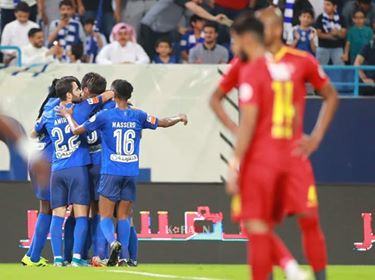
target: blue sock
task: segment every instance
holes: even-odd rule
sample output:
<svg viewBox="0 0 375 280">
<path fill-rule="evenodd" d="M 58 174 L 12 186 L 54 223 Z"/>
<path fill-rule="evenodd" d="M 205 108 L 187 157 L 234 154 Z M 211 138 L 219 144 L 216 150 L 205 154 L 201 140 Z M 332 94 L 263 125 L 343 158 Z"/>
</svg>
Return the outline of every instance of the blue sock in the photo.
<svg viewBox="0 0 375 280">
<path fill-rule="evenodd" d="M 76 219 L 76 223 L 74 231 L 74 241 L 73 252 L 73 256 L 78 255 L 80 256 L 85 244 L 87 235 L 88 233 L 88 217 L 77 217 Z"/>
<path fill-rule="evenodd" d="M 108 246 L 106 239 L 101 229 L 100 224 L 100 215 L 96 215 L 93 219 L 93 227 L 92 238 L 93 252 L 94 256 L 98 256 L 102 259 L 105 259 L 107 254 L 106 253 Z"/>
<path fill-rule="evenodd" d="M 62 257 L 62 227 L 64 222 L 64 218 L 62 217 L 56 216 L 52 216 L 51 224 L 50 228 L 51 236 L 52 249 L 54 257 Z"/>
<path fill-rule="evenodd" d="M 31 256 L 32 251 L 34 247 L 35 231 L 34 234 L 34 235 L 32 239 L 31 244 L 26 254 L 28 257 L 32 257 Z M 36 232 L 36 229 L 35 230 Z"/>
<path fill-rule="evenodd" d="M 71 262 L 72 258 L 72 254 L 74 241 L 74 233 L 75 223 L 75 219 L 73 216 L 69 216 L 66 221 L 65 223 L 64 230 L 64 260 L 70 262 Z"/>
<path fill-rule="evenodd" d="M 137 234 L 136 230 L 134 226 L 131 226 L 130 231 L 129 245 L 128 249 L 129 251 L 129 258 L 132 260 L 137 260 L 138 250 L 138 241 Z"/>
<path fill-rule="evenodd" d="M 81 258 L 84 259 L 88 259 L 89 252 L 92 244 L 92 240 L 93 224 L 94 219 L 92 218 L 88 218 L 88 227 L 85 244 L 84 243 L 83 249 L 81 254 Z"/>
<path fill-rule="evenodd" d="M 108 243 L 111 244 L 116 240 L 115 237 L 115 230 L 114 225 L 111 218 L 102 218 L 100 222 L 100 227 Z"/>
<path fill-rule="evenodd" d="M 36 225 L 33 241 L 34 246 L 33 247 L 31 254 L 31 261 L 36 262 L 40 260 L 41 253 L 43 249 L 48 235 L 51 222 L 51 215 L 46 214 L 42 213 L 39 213 Z"/>
<path fill-rule="evenodd" d="M 129 254 L 128 250 L 130 234 L 130 224 L 129 219 L 120 219 L 122 220 L 118 220 L 117 227 L 118 240 L 119 240 L 122 246 L 121 253 L 121 259 L 129 259 Z"/>
</svg>

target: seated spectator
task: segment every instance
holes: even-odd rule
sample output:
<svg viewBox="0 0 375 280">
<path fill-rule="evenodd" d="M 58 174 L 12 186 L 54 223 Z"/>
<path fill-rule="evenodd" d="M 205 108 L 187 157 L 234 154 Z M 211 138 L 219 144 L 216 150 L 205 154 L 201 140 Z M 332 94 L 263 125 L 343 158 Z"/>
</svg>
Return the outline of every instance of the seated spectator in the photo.
<svg viewBox="0 0 375 280">
<path fill-rule="evenodd" d="M 168 38 L 173 42 L 173 33 L 177 28 L 180 21 L 184 16 L 186 10 L 189 10 L 195 14 L 207 20 L 215 21 L 224 23 L 228 23 L 228 19 L 225 15 L 221 14 L 215 16 L 211 14 L 203 8 L 201 6 L 202 0 L 165 0 L 156 2 L 152 8 L 148 11 L 141 21 L 140 34 L 140 42 L 149 56 L 152 57 L 155 55 L 155 51 L 154 47 L 156 42 L 159 38 Z"/>
<path fill-rule="evenodd" d="M 346 32 L 345 23 L 341 15 L 337 14 L 337 7 L 336 0 L 324 0 L 324 12 L 317 19 L 316 23 L 316 27 L 318 34 L 319 41 L 316 55 L 318 60 L 322 65 L 326 65 L 331 61 L 333 65 L 343 65 L 342 57 L 343 53 L 344 38 L 346 37 Z"/>
<path fill-rule="evenodd" d="M 107 44 L 107 41 L 104 35 L 97 31 L 96 28 L 95 23 L 93 19 L 86 19 L 84 23 L 85 39 L 84 48 L 84 52 L 86 56 L 87 56 L 90 63 L 94 63 L 97 55 L 100 50 Z"/>
<path fill-rule="evenodd" d="M 362 10 L 358 10 L 354 12 L 353 17 L 354 26 L 350 27 L 347 34 L 347 39 L 346 43 L 343 57 L 343 61 L 347 62 L 350 61 L 350 64 L 353 64 L 356 57 L 360 50 L 372 40 L 373 32 L 371 28 L 365 25 L 365 14 Z"/>
<path fill-rule="evenodd" d="M 354 65 L 358 66 L 363 65 L 368 65 L 375 66 L 375 50 L 374 37 L 373 40 L 360 51 L 355 60 Z M 361 82 L 366 84 L 366 86 L 360 87 L 360 94 L 363 95 L 375 95 L 375 72 L 373 69 L 372 71 L 368 70 L 362 71 L 364 70 L 360 70 L 359 72 L 360 80 Z"/>
<path fill-rule="evenodd" d="M 29 6 L 24 2 L 20 2 L 15 9 L 15 14 L 16 20 L 13 21 L 7 24 L 4 28 L 1 39 L 1 46 L 16 46 L 20 48 L 29 44 L 28 33 L 31 28 L 39 28 L 38 24 L 29 20 L 30 10 Z M 4 62 L 7 64 L 11 62 L 16 56 L 16 52 L 12 51 L 3 51 L 4 55 L 5 53 Z"/>
<path fill-rule="evenodd" d="M 12 0 L 1 0 L 0 3 L 0 7 L 1 13 L 0 17 L 1 23 L 1 30 L 3 30 L 6 24 L 10 23 L 16 19 L 15 15 L 16 9 L 17 4 L 22 3 L 20 2 L 22 1 Z M 37 1 L 35 0 L 24 0 L 23 2 L 29 5 L 30 10 L 29 11 L 29 19 L 34 22 L 36 22 L 37 18 Z"/>
<path fill-rule="evenodd" d="M 218 38 L 217 25 L 212 22 L 207 22 L 203 28 L 205 43 L 196 45 L 193 49 L 190 50 L 189 57 L 189 63 L 208 64 L 218 64 L 227 63 L 229 58 L 229 54 L 227 49 L 222 46 L 217 44 L 217 36 Z"/>
<path fill-rule="evenodd" d="M 68 60 L 69 63 L 81 63 L 86 62 L 84 56 L 84 52 L 82 44 L 77 44 L 70 46 L 70 47 L 67 52 Z"/>
<path fill-rule="evenodd" d="M 136 42 L 134 31 L 131 26 L 124 23 L 119 23 L 114 26 L 112 33 L 113 35 L 114 42 L 111 43 L 103 47 L 99 53 L 96 60 L 98 64 L 111 64 L 128 63 L 145 64 L 150 62 L 149 58 L 142 47 L 138 44 Z"/>
<path fill-rule="evenodd" d="M 44 46 L 44 34 L 41 28 L 33 28 L 28 32 L 29 44 L 26 46 L 22 47 L 22 64 L 27 66 L 34 64 L 40 64 L 52 62 L 57 61 L 61 58 L 63 52 L 62 48 L 56 45 L 49 49 Z"/>
<path fill-rule="evenodd" d="M 159 39 L 156 44 L 156 51 L 157 55 L 153 58 L 153 63 L 158 64 L 174 64 L 178 63 L 176 56 L 172 55 L 171 56 L 172 52 L 173 51 L 171 42 L 167 39 Z"/>
<path fill-rule="evenodd" d="M 303 50 L 315 55 L 318 42 L 317 34 L 316 30 L 312 26 L 314 19 L 314 12 L 309 9 L 305 10 L 302 10 L 299 17 L 300 25 L 293 27 L 293 32 L 289 33 L 293 36 L 287 40 L 289 45 L 298 49 Z"/>
<path fill-rule="evenodd" d="M 121 21 L 121 0 L 114 1 L 114 11 L 112 5 L 112 0 L 76 0 L 78 5 L 78 9 L 79 13 L 83 18 L 85 20 L 89 18 L 93 18 L 97 21 L 98 29 L 105 34 L 106 37 L 108 38 L 114 25 Z M 102 6 L 100 10 L 99 4 L 102 3 Z"/>
<path fill-rule="evenodd" d="M 70 46 L 76 44 L 83 43 L 85 38 L 83 28 L 80 22 L 72 18 L 74 13 L 74 6 L 70 0 L 62 0 L 59 5 L 60 15 L 60 19 L 52 21 L 49 28 L 48 44 L 51 45 L 56 41 L 65 51 L 65 55 L 63 56 L 63 60 L 67 60 L 66 52 Z"/>
<path fill-rule="evenodd" d="M 342 12 L 344 18 L 347 26 L 348 26 L 348 28 L 354 25 L 353 18 L 352 20 L 353 13 L 357 10 L 361 9 L 360 10 L 364 11 L 366 18 L 365 24 L 375 30 L 375 4 L 370 0 L 356 0 L 352 1 L 348 1 L 345 5 Z"/>
<path fill-rule="evenodd" d="M 192 15 L 190 18 L 190 25 L 192 29 L 188 31 L 181 37 L 180 46 L 182 60 L 187 61 L 188 61 L 189 51 L 198 43 L 204 43 L 203 28 L 205 23 L 204 19 L 196 15 Z"/>
</svg>

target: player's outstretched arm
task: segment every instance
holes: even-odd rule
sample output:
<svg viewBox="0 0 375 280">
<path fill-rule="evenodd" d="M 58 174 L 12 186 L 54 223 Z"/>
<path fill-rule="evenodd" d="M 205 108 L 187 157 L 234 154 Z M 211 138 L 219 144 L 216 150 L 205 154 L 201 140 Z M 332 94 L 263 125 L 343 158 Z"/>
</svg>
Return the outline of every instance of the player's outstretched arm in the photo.
<svg viewBox="0 0 375 280">
<path fill-rule="evenodd" d="M 71 129 L 71 131 L 74 135 L 78 135 L 82 134 L 86 132 L 86 130 L 82 125 L 78 125 L 76 121 L 73 119 L 72 114 L 72 110 L 67 108 L 63 106 L 60 106 L 58 109 L 59 114 L 67 119 L 69 125 Z"/>
<path fill-rule="evenodd" d="M 101 95 L 100 95 L 102 99 L 102 102 L 105 103 L 110 100 L 114 98 L 114 92 L 110 90 L 108 91 L 103 92 Z"/>
<path fill-rule="evenodd" d="M 230 130 L 232 133 L 236 135 L 238 131 L 238 127 L 236 123 L 231 119 L 225 111 L 222 102 L 226 94 L 220 87 L 217 87 L 210 99 L 210 106 L 213 111 L 215 114 L 226 128 Z"/>
<path fill-rule="evenodd" d="M 327 82 L 319 91 L 319 95 L 323 98 L 323 102 L 320 110 L 319 115 L 313 130 L 310 136 L 303 137 L 298 144 L 295 154 L 299 155 L 303 155 L 308 157 L 317 150 L 327 131 L 329 126 L 333 119 L 335 113 L 337 109 L 339 102 L 338 96 L 337 92 L 331 83 Z"/>
<path fill-rule="evenodd" d="M 185 114 L 179 114 L 178 116 L 172 117 L 163 118 L 158 120 L 158 127 L 167 128 L 175 125 L 180 122 L 181 122 L 185 125 L 187 125 L 188 121 L 187 115 Z"/>
</svg>

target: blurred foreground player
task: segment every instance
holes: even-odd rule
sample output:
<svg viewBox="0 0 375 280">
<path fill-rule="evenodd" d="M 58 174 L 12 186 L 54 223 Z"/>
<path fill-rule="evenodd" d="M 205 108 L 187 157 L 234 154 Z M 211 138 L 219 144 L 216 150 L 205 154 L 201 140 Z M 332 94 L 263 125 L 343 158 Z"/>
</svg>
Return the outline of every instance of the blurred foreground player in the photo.
<svg viewBox="0 0 375 280">
<path fill-rule="evenodd" d="M 140 110 L 133 109 L 129 108 L 128 101 L 131 97 L 133 89 L 132 85 L 124 80 L 115 80 L 112 84 L 112 89 L 115 94 L 116 108 L 101 111 L 92 117 L 82 125 L 78 126 L 68 110 L 61 108 L 61 114 L 65 116 L 68 121 L 74 135 L 79 135 L 97 130 L 101 132 L 102 138 L 102 159 L 100 185 L 98 191 L 99 195 L 99 211 L 101 218 L 100 226 L 110 246 L 110 250 L 109 259 L 107 263 L 108 266 L 115 266 L 118 262 L 118 257 L 121 250 L 128 250 L 128 246 L 130 231 L 129 215 L 131 211 L 131 207 L 136 197 L 135 178 L 139 173 L 139 147 L 142 129 L 155 129 L 159 127 L 169 127 L 181 122 L 187 125 L 187 119 L 186 115 L 180 115 L 176 117 L 162 119 L 158 119 Z M 117 226 L 118 230 L 117 241 L 115 235 L 115 229 L 112 219 L 116 202 L 119 202 L 117 210 Z"/>
<path fill-rule="evenodd" d="M 230 195 L 240 193 L 241 203 L 241 217 L 249 238 L 248 249 L 253 280 L 267 280 L 272 274 L 274 255 L 278 253 L 278 243 L 285 247 L 272 228 L 279 222 L 276 213 L 278 206 L 278 197 L 284 178 L 288 175 L 293 132 L 292 124 L 294 120 L 293 101 L 289 91 L 280 90 L 276 85 L 286 85 L 290 83 L 289 75 L 283 77 L 278 73 L 272 73 L 265 54 L 263 26 L 260 21 L 250 15 L 239 20 L 232 26 L 238 37 L 241 50 L 251 61 L 241 69 L 239 78 L 240 90 L 240 104 L 241 116 L 234 156 L 230 163 L 230 172 L 228 176 L 227 191 Z M 287 275 L 288 279 L 298 280 L 307 279 L 306 274 L 297 268 L 292 275 Z M 241 185 L 239 190 L 237 184 Z"/>
</svg>

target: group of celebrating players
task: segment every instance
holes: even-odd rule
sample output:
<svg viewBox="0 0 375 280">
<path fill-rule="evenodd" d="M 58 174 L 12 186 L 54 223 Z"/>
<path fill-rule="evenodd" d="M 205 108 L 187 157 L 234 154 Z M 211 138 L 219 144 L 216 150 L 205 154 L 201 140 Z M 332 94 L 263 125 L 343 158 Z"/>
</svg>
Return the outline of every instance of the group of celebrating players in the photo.
<svg viewBox="0 0 375 280">
<path fill-rule="evenodd" d="M 81 82 L 74 76 L 66 76 L 56 80 L 51 85 L 49 94 L 41 106 L 38 118 L 31 136 L 38 139 L 38 148 L 43 152 L 43 156 L 50 161 L 50 178 L 46 185 L 40 184 L 40 180 L 33 180 L 33 171 L 31 175 L 36 196 L 40 201 L 40 210 L 37 221 L 36 228 L 30 248 L 22 260 L 23 264 L 29 266 L 45 266 L 48 261 L 40 256 L 49 232 L 51 236 L 51 242 L 54 259 L 53 266 L 86 266 L 90 263 L 94 266 L 137 266 L 137 237 L 131 217 L 132 205 L 136 197 L 135 181 L 139 171 L 139 148 L 142 130 L 170 127 L 180 122 L 187 124 L 187 116 L 183 114 L 175 117 L 159 119 L 136 108 L 129 102 L 134 88 L 127 80 L 118 79 L 112 82 L 110 90 L 106 91 L 107 83 L 104 77 L 96 73 L 86 73 Z M 93 257 L 88 261 L 89 250 L 92 246 Z M 114 213 L 117 220 L 116 229 L 113 221 Z M 71 215 L 66 219 L 68 208 Z"/>
<path fill-rule="evenodd" d="M 242 221 L 249 239 L 248 245 L 249 263 L 253 280 L 267 280 L 273 278 L 272 269 L 274 265 L 280 266 L 288 280 L 298 280 L 309 279 L 309 274 L 301 269 L 288 249 L 274 231 L 274 227 L 287 215 L 297 215 L 302 237 L 304 253 L 314 272 L 315 279 L 320 280 L 326 279 L 327 256 L 325 239 L 320 226 L 318 211 L 318 202 L 312 167 L 308 158 L 318 147 L 326 132 L 338 105 L 337 93 L 314 57 L 305 52 L 286 47 L 282 42 L 283 20 L 280 10 L 271 7 L 254 14 L 245 14 L 236 19 L 232 27 L 233 50 L 238 55 L 232 62 L 228 71 L 212 95 L 210 104 L 219 119 L 236 137 L 234 156 L 230 162 L 226 188 L 227 192 L 233 196 L 232 211 L 233 218 Z M 311 135 L 303 135 L 303 120 L 305 107 L 306 83 L 310 83 L 323 99 L 319 116 Z M 239 126 L 229 118 L 222 103 L 226 94 L 233 88 L 238 86 L 239 90 L 240 115 Z"/>
</svg>

